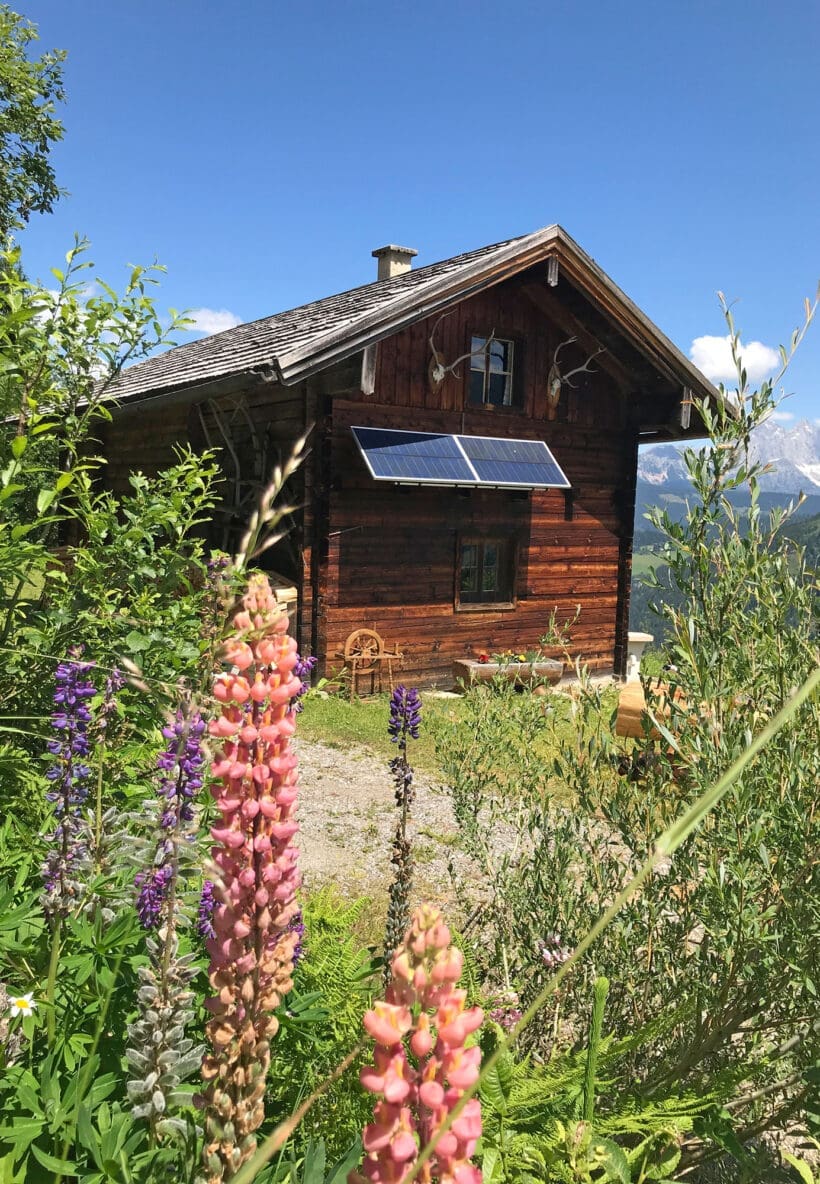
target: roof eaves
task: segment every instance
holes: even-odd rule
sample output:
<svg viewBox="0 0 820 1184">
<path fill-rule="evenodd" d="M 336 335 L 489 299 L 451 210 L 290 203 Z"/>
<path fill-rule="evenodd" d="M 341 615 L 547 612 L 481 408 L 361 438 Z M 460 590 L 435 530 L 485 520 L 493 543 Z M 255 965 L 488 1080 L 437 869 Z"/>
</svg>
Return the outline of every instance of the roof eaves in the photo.
<svg viewBox="0 0 820 1184">
<path fill-rule="evenodd" d="M 725 405 L 732 414 L 734 410 L 721 393 L 657 326 L 641 310 L 565 230 L 558 226 L 559 257 L 573 279 L 601 304 L 605 312 L 614 313 L 650 355 L 659 369 L 669 377 L 719 405 Z M 607 297 L 614 302 L 614 308 L 609 305 Z"/>
<path fill-rule="evenodd" d="M 416 289 L 304 346 L 276 356 L 273 360 L 281 382 L 288 386 L 315 374 L 411 324 L 464 299 L 492 283 L 499 283 L 555 253 L 573 280 L 602 305 L 605 312 L 619 320 L 667 378 L 720 405 L 725 402 L 721 394 L 685 356 L 614 282 L 561 226 L 554 224 L 527 236 L 512 240 L 495 254 L 437 279 L 433 278 L 420 290 Z"/>
</svg>

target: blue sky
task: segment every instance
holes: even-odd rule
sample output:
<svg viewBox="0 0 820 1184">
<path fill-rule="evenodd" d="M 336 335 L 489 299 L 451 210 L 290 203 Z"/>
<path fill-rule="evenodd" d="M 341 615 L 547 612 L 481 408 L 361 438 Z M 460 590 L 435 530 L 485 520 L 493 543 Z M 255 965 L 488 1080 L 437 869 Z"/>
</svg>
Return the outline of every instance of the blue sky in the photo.
<svg viewBox="0 0 820 1184">
<path fill-rule="evenodd" d="M 99 274 L 119 285 L 126 263 L 160 260 L 169 270 L 160 292 L 160 305 L 200 310 L 201 325 L 254 319 L 375 278 L 371 249 L 391 241 L 418 248 L 418 265 L 559 221 L 687 354 L 695 338 L 720 338 L 725 331 L 714 292 L 736 300 L 736 320 L 764 369 L 770 347 L 787 340 L 820 276 L 820 87 L 820 5 L 802 0 L 698 0 L 469 3 L 457 0 L 408 4 L 282 0 L 22 0 L 18 7 L 40 26 L 41 47 L 68 49 L 64 142 L 53 152 L 59 180 L 70 192 L 53 215 L 37 218 L 23 236 L 28 272 L 46 278 L 77 232 L 92 238 Z M 783 414 L 820 420 L 820 320 L 790 370 Z M 719 366 L 720 341 L 701 342 L 702 365 Z"/>
</svg>

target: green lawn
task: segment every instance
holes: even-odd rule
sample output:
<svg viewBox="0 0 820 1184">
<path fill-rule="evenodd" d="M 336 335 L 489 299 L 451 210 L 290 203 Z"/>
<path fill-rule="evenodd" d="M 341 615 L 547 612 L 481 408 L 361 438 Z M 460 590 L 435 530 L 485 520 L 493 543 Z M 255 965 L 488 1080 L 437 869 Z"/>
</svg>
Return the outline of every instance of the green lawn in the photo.
<svg viewBox="0 0 820 1184">
<path fill-rule="evenodd" d="M 664 566 L 661 562 L 660 557 L 652 552 L 642 550 L 634 553 L 632 560 L 632 570 L 633 576 L 643 576 L 653 568 Z"/>
<path fill-rule="evenodd" d="M 368 699 L 351 701 L 344 695 L 331 694 L 325 697 L 308 696 L 298 722 L 298 736 L 345 750 L 353 745 L 367 748 L 377 757 L 386 761 L 396 754 L 396 747 L 391 741 L 387 731 L 389 715 L 389 696 L 383 695 Z M 422 723 L 419 739 L 411 742 L 409 756 L 414 768 L 435 778 L 440 777 L 441 773 L 436 754 L 435 734 L 437 721 L 456 721 L 467 718 L 463 697 L 441 698 L 422 692 Z M 566 739 L 576 731 L 569 699 L 563 695 L 554 695 L 545 700 L 558 707 L 558 725 L 556 731 L 545 727 L 543 735 L 543 750 L 540 754 L 546 762 L 552 759 L 555 738 Z M 613 689 L 605 694 L 603 708 L 608 717 L 617 705 L 617 691 Z"/>
<path fill-rule="evenodd" d="M 389 716 L 389 695 L 381 695 L 370 699 L 349 701 L 347 696 L 332 694 L 326 697 L 308 696 L 298 722 L 298 734 L 308 740 L 324 743 L 334 747 L 345 748 L 355 745 L 364 746 L 381 758 L 388 760 L 396 754 L 396 747 L 391 741 L 387 731 Z M 463 702 L 460 698 L 440 699 L 422 694 L 423 712 L 419 740 L 412 742 L 412 764 L 418 769 L 437 776 L 439 771 L 436 759 L 433 722 L 436 717 L 458 718 L 463 709 Z"/>
</svg>

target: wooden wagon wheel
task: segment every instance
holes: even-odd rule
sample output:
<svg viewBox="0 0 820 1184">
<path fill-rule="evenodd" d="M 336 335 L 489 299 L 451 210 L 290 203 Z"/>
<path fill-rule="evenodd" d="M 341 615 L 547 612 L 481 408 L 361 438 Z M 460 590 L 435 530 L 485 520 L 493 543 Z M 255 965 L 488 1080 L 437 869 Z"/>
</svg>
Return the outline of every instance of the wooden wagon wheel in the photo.
<svg viewBox="0 0 820 1184">
<path fill-rule="evenodd" d="M 366 675 L 378 672 L 379 665 L 384 649 L 384 642 L 378 633 L 373 629 L 361 628 L 350 634 L 345 643 L 344 656 L 346 664 L 355 666 L 356 675 Z"/>
</svg>

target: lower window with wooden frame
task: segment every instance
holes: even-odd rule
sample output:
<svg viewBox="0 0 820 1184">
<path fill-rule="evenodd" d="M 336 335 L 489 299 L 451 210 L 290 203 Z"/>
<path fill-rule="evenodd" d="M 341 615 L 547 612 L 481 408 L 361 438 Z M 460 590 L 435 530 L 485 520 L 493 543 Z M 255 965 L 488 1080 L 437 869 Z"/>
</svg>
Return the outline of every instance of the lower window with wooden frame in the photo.
<svg viewBox="0 0 820 1184">
<path fill-rule="evenodd" d="M 516 544 L 515 538 L 462 536 L 458 539 L 455 608 L 471 610 L 486 608 L 514 607 Z"/>
</svg>

